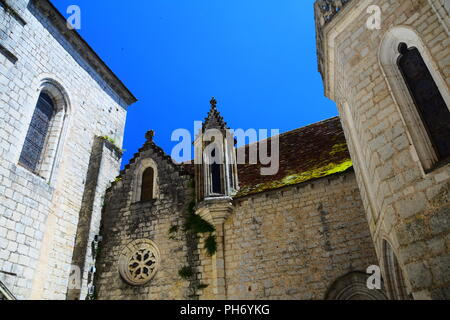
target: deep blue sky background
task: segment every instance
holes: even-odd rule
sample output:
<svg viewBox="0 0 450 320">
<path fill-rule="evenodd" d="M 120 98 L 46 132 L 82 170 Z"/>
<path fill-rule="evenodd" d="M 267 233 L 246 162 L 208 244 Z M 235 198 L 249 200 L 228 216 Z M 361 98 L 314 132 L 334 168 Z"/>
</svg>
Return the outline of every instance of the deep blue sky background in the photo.
<svg viewBox="0 0 450 320">
<path fill-rule="evenodd" d="M 95 0 L 52 0 L 56 7 L 66 16 L 67 7 L 72 4 L 80 5 L 82 16 L 82 27 L 79 31 L 84 38 L 135 95 L 140 101 L 129 108 L 123 147 L 128 151 L 124 154 L 123 166 L 144 142 L 144 133 L 151 128 L 156 131 L 155 141 L 169 154 L 176 143 L 170 141 L 172 131 L 180 127 L 193 131 L 193 120 L 203 120 L 209 109 L 210 97 L 215 96 L 218 101 L 218 108 L 231 128 L 274 128 L 284 132 L 337 115 L 336 105 L 323 96 L 323 86 L 317 68 L 313 5 L 313 0 Z"/>
</svg>

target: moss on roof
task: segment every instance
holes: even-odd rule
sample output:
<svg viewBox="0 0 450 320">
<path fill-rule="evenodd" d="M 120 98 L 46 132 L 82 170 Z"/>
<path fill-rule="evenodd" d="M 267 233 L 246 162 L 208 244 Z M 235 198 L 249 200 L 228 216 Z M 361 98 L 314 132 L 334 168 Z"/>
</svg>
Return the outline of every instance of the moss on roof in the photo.
<svg viewBox="0 0 450 320">
<path fill-rule="evenodd" d="M 247 164 L 238 166 L 238 173 L 240 189 L 235 197 L 240 197 L 283 187 L 302 183 L 344 172 L 352 168 L 352 163 L 343 131 L 338 117 L 334 117 L 308 126 L 284 133 L 279 136 L 279 170 L 275 175 L 269 176 L 260 175 L 261 164 Z M 248 145 L 245 150 L 248 152 Z"/>
<path fill-rule="evenodd" d="M 352 167 L 352 163 L 351 159 L 346 159 L 340 163 L 330 163 L 322 167 L 316 168 L 308 171 L 302 172 L 297 173 L 286 176 L 282 179 L 259 184 L 251 186 L 246 186 L 240 189 L 236 196 L 236 197 L 240 197 L 269 190 L 274 189 L 305 182 L 312 180 L 347 171 L 348 169 Z"/>
</svg>

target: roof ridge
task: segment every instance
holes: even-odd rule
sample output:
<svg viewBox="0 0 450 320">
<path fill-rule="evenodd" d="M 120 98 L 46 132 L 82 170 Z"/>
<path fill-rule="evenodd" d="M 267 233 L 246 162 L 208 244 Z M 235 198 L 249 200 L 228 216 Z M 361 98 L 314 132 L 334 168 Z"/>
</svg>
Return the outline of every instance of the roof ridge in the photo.
<svg viewBox="0 0 450 320">
<path fill-rule="evenodd" d="M 339 116 L 335 116 L 330 118 L 318 121 L 318 122 L 313 123 L 294 129 L 284 132 L 281 133 L 258 141 L 248 144 L 242 146 L 237 148 L 238 149 L 244 148 L 260 142 L 272 139 L 274 137 L 279 136 L 279 137 L 288 135 L 299 131 L 308 128 L 321 124 L 328 122 L 332 120 L 338 119 L 340 118 Z"/>
</svg>

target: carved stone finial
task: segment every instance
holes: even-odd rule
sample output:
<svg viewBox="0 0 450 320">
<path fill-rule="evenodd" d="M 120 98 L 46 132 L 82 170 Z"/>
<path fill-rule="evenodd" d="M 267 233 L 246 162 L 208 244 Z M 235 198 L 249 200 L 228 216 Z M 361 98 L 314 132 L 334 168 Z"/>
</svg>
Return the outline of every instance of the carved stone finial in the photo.
<svg viewBox="0 0 450 320">
<path fill-rule="evenodd" d="M 147 141 L 152 142 L 153 140 L 153 138 L 155 134 L 154 130 L 148 130 L 150 131 L 146 132 L 145 137 L 147 140 Z"/>
<path fill-rule="evenodd" d="M 217 103 L 217 101 L 213 96 L 210 102 L 210 103 L 212 107 L 216 107 Z"/>
</svg>

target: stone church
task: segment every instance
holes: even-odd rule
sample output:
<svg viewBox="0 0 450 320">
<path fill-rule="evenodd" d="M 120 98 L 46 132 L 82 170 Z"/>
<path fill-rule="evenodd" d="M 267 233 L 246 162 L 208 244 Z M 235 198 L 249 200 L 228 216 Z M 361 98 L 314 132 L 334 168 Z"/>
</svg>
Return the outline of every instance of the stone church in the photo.
<svg viewBox="0 0 450 320">
<path fill-rule="evenodd" d="M 177 164 L 154 141 L 154 131 L 146 133 L 146 141 L 120 173 L 121 149 L 127 107 L 137 100 L 76 31 L 67 29 L 65 20 L 48 0 L 0 0 L 0 155 L 0 299 L 338 299 L 450 299 L 450 25 L 448 0 L 319 0 L 314 3 L 318 61 L 326 96 L 335 101 L 340 115 L 237 149 L 234 139 L 229 139 L 230 128 L 219 113 L 220 104 L 213 97 L 208 113 L 194 141 L 195 153 L 193 161 Z M 266 162 L 236 162 L 240 154 L 246 157 L 271 145 L 278 149 L 278 172 L 268 175 L 261 174 Z M 367 27 L 374 3 L 382 15 L 379 28 Z M 381 270 L 380 289 L 368 286 L 369 270 Z M 212 131 L 218 134 L 212 139 L 206 138 Z M 211 161 L 221 154 L 221 162 Z"/>
</svg>

